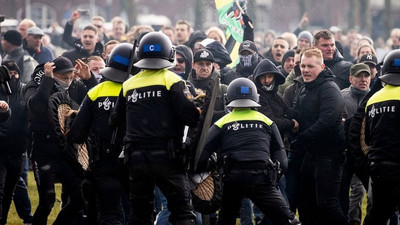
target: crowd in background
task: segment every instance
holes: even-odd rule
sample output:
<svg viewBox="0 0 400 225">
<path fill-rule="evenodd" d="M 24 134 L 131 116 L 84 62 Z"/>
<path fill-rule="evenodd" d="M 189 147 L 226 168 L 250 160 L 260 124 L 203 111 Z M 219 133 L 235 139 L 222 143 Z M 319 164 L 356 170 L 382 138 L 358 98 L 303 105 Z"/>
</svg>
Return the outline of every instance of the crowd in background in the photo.
<svg viewBox="0 0 400 225">
<path fill-rule="evenodd" d="M 301 221 L 305 224 L 361 224 L 361 203 L 366 190 L 370 191 L 371 181 L 362 169 L 364 157 L 350 151 L 349 129 L 352 117 L 364 98 L 377 81 L 384 57 L 391 51 L 400 48 L 400 28 L 394 28 L 389 39 L 385 40 L 381 37 L 373 40 L 366 34 L 354 29 L 343 31 L 337 26 L 319 30 L 303 30 L 309 18 L 303 17 L 295 31 L 288 31 L 280 34 L 272 30 L 262 33 L 248 25 L 251 19 L 245 16 L 245 37 L 238 50 L 236 60 L 225 47 L 227 41 L 224 30 L 216 26 L 201 30 L 193 30 L 189 22 L 180 19 L 174 26 L 164 26 L 158 31 L 165 34 L 176 47 L 176 57 L 171 70 L 186 80 L 190 91 L 195 96 L 204 95 L 212 79 L 219 78 L 221 83 L 213 116 L 213 123 L 227 113 L 225 96 L 227 87 L 235 78 L 246 77 L 254 81 L 260 96 L 260 111 L 277 124 L 288 154 L 289 164 L 286 173 L 277 181 L 282 193 L 293 212 L 299 211 Z M 63 27 L 54 22 L 49 28 L 43 29 L 36 26 L 35 22 L 27 18 L 20 21 L 17 30 L 9 30 L 2 34 L 2 63 L 11 73 L 10 87 L 13 93 L 10 97 L 1 91 L 0 99 L 9 103 L 13 118 L 0 133 L 0 145 L 8 149 L 0 153 L 0 167 L 8 168 L 0 173 L 0 192 L 2 203 L 2 216 L 0 224 L 6 224 L 9 205 L 13 199 L 19 215 L 25 224 L 32 224 L 33 216 L 28 194 L 26 190 L 28 162 L 32 147 L 32 138 L 37 138 L 27 125 L 41 115 L 40 110 L 33 113 L 25 107 L 35 102 L 35 97 L 47 92 L 38 88 L 48 82 L 37 68 L 49 62 L 55 62 L 55 72 L 62 74 L 75 70 L 74 77 L 53 76 L 58 88 L 69 90 L 79 79 L 82 83 L 76 84 L 78 104 L 81 104 L 88 90 L 103 79 L 101 70 L 108 66 L 110 52 L 117 44 L 139 42 L 144 35 L 155 30 L 152 26 L 139 24 L 129 27 L 126 21 L 120 17 L 113 18 L 111 31 L 105 29 L 105 20 L 100 16 L 92 16 L 90 24 L 81 25 L 79 11 L 75 11 Z M 268 219 L 259 213 L 250 200 L 245 198 L 240 212 L 241 224 L 269 224 Z M 314 63 L 320 66 L 321 77 L 332 82 L 316 87 L 303 84 L 314 81 L 313 62 L 303 62 L 302 58 L 309 59 L 314 57 L 323 61 Z M 196 224 L 214 224 L 216 214 L 202 215 L 198 213 Z M 36 211 L 42 218 L 35 220 L 37 224 L 45 224 L 47 220 L 46 212 L 52 207 L 51 202 Z M 168 209 L 165 200 L 154 207 L 159 212 Z M 156 224 L 166 224 L 165 215 L 160 213 Z M 211 57 L 203 57 L 196 53 L 205 49 Z M 66 202 L 71 201 L 71 196 L 77 195 L 67 191 Z M 317 95 L 324 89 L 333 91 L 326 95 Z M 319 148 L 327 150 L 329 156 L 318 153 Z M 320 166 L 304 168 L 304 165 L 320 164 Z M 83 74 L 87 67 L 92 74 Z M 35 85 L 35 92 L 27 91 Z M 317 121 L 322 116 L 326 122 Z M 322 214 L 316 216 L 314 209 Z M 336 165 L 326 166 L 333 161 Z M 312 177 L 318 171 L 320 176 Z M 75 185 L 80 181 L 70 181 Z M 35 177 L 39 188 L 39 179 Z M 301 168 L 303 173 L 299 180 Z M 162 197 L 157 188 L 156 193 Z M 308 52 L 314 45 L 315 49 Z"/>
</svg>

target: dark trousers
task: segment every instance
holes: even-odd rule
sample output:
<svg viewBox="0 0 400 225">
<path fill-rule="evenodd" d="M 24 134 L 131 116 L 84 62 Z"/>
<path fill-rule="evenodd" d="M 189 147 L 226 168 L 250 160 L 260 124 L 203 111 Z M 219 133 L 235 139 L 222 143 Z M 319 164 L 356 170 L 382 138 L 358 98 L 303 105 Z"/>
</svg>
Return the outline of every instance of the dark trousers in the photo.
<svg viewBox="0 0 400 225">
<path fill-rule="evenodd" d="M 181 169 L 180 169 L 169 159 L 169 155 L 165 149 L 128 149 L 129 153 L 129 157 L 128 164 L 130 176 L 131 198 L 131 214 L 128 224 L 137 225 L 135 224 L 148 225 L 152 225 L 154 218 L 154 185 L 156 184 L 165 196 L 168 202 L 168 208 L 171 213 L 169 220 L 173 224 L 194 224 L 195 216 L 192 206 L 187 174 Z"/>
<path fill-rule="evenodd" d="M 395 163 L 386 161 L 387 162 L 381 162 L 379 163 L 373 162 L 370 168 L 371 177 L 372 183 L 372 208 L 368 211 L 363 224 L 366 225 L 385 225 L 387 221 L 391 218 L 397 206 L 400 210 L 400 177 L 399 173 L 400 169 L 400 164 Z"/>
<path fill-rule="evenodd" d="M 24 153 L 25 157 L 24 161 L 24 167 L 20 177 L 15 188 L 14 193 L 13 199 L 18 216 L 22 219 L 24 223 L 32 223 L 32 220 L 33 216 L 31 211 L 32 207 L 31 206 L 31 202 L 28 194 L 27 181 L 27 177 L 29 166 L 29 160 L 26 153 Z"/>
<path fill-rule="evenodd" d="M 288 167 L 285 173 L 286 183 L 286 192 L 291 211 L 295 213 L 298 207 L 299 203 L 300 193 L 299 195 L 300 187 L 300 183 L 301 169 L 305 153 L 300 151 L 289 151 L 288 156 Z"/>
<path fill-rule="evenodd" d="M 21 156 L 10 157 L 4 156 L 0 156 L 0 209 L 1 215 L 0 224 L 7 224 L 7 217 L 13 196 L 14 190 L 17 183 L 19 179 L 24 166 L 25 160 L 26 155 L 19 155 Z"/>
<path fill-rule="evenodd" d="M 93 164 L 92 169 L 92 175 L 96 196 L 97 208 L 99 213 L 98 224 L 117 225 L 123 224 L 123 213 L 121 201 L 122 191 L 122 184 L 121 180 L 122 178 L 117 160 L 118 155 L 114 157 L 111 153 L 110 155 L 100 157 L 100 159 Z"/>
<path fill-rule="evenodd" d="M 303 225 L 318 225 L 322 224 L 327 225 L 346 225 L 347 221 L 340 207 L 338 197 L 339 191 L 345 159 L 344 153 L 334 153 L 318 156 L 313 155 L 307 152 L 303 162 L 301 174 L 301 181 L 299 213 L 300 219 Z"/>
<path fill-rule="evenodd" d="M 283 197 L 281 192 L 276 186 L 275 181 L 273 184 L 268 175 L 268 169 L 230 169 L 226 171 L 223 182 L 224 182 L 223 191 L 221 210 L 220 209 L 218 224 L 221 225 L 234 225 L 236 222 L 236 218 L 239 212 L 243 198 L 248 198 L 276 225 L 284 225 L 289 224 L 289 220 L 294 219 L 294 214 L 290 211 L 289 206 Z"/>
<path fill-rule="evenodd" d="M 33 160 L 33 167 L 39 195 L 39 204 L 34 214 L 33 221 L 33 225 L 46 225 L 48 216 L 53 208 L 55 200 L 55 189 L 54 184 L 57 182 L 61 182 L 63 190 L 68 195 L 68 200 L 62 207 L 62 208 L 53 224 L 62 224 L 69 225 L 79 216 L 81 216 L 81 212 L 83 205 L 83 201 L 81 193 L 81 184 L 82 180 L 72 168 L 65 158 L 45 157 L 35 157 Z"/>
</svg>

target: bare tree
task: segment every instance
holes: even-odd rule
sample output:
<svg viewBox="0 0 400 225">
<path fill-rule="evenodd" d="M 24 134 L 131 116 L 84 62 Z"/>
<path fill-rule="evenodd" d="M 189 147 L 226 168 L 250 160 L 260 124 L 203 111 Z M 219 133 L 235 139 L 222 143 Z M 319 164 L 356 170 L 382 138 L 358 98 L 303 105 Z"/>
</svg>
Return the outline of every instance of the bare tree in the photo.
<svg viewBox="0 0 400 225">
<path fill-rule="evenodd" d="M 361 31 L 367 32 L 369 34 L 371 33 L 371 29 L 372 23 L 370 9 L 370 1 L 368 0 L 358 0 L 360 1 L 359 3 L 360 25 Z"/>
<path fill-rule="evenodd" d="M 203 0 L 196 0 L 195 3 L 195 22 L 194 29 L 197 30 L 203 30 L 203 26 L 205 21 L 204 18 L 204 5 L 205 5 Z"/>
<path fill-rule="evenodd" d="M 393 27 L 392 11 L 391 8 L 391 0 L 385 0 L 384 18 L 385 30 L 385 38 L 391 37 L 390 36 L 390 32 Z"/>
<path fill-rule="evenodd" d="M 121 3 L 122 9 L 125 9 L 127 13 L 128 17 L 128 22 L 130 26 L 133 26 L 131 25 L 136 24 L 137 16 L 137 12 L 136 1 L 134 0 L 122 0 Z"/>
</svg>

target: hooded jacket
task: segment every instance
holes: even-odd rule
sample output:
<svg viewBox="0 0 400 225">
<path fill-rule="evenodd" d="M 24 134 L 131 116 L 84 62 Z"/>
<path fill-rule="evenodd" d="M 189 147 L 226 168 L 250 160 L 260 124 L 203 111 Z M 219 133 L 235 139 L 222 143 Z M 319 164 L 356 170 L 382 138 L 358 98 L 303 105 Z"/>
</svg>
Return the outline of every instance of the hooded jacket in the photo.
<svg viewBox="0 0 400 225">
<path fill-rule="evenodd" d="M 299 130 L 299 135 L 297 139 L 302 147 L 314 155 L 322 155 L 330 153 L 337 153 L 344 152 L 345 146 L 345 141 L 344 128 L 342 120 L 342 114 L 344 106 L 344 101 L 339 89 L 334 80 L 334 76 L 328 68 L 325 68 L 314 81 L 304 83 L 304 87 L 301 92 L 300 96 L 296 105 L 298 112 L 298 121 L 300 125 Z"/>
<path fill-rule="evenodd" d="M 197 30 L 192 33 L 191 34 L 188 41 L 184 44 L 187 46 L 192 49 L 193 49 L 195 44 L 197 41 L 201 41 L 207 38 L 207 37 L 204 31 L 198 30 Z"/>
<path fill-rule="evenodd" d="M 22 90 L 25 85 L 21 83 L 18 78 L 15 85 L 12 85 L 12 94 L 10 95 L 6 94 L 4 90 L 0 87 L 0 100 L 6 101 L 12 111 L 11 116 L 7 121 L 0 123 L 0 144 L 1 148 L 0 153 L 1 156 L 13 157 L 17 157 L 22 155 L 26 151 L 27 147 L 28 133 L 28 114 L 25 100 L 22 94 Z"/>
<path fill-rule="evenodd" d="M 178 74 L 185 80 L 187 80 L 192 70 L 193 56 L 193 54 L 190 48 L 184 45 L 178 45 L 176 48 L 176 53 L 178 53 L 183 56 L 183 57 L 185 60 L 185 73 L 183 74 Z"/>
<path fill-rule="evenodd" d="M 277 90 L 279 85 L 284 83 L 285 77 L 281 73 L 277 67 L 268 59 L 263 59 L 257 66 L 254 71 L 253 79 L 256 85 L 259 96 L 259 103 L 261 106 L 259 110 L 262 113 L 272 120 L 277 125 L 282 137 L 286 132 L 290 132 L 294 126 L 294 122 L 292 120 L 285 117 L 285 113 L 288 109 L 288 107 L 285 103 L 281 94 Z M 275 83 L 273 89 L 269 91 L 264 88 L 259 79 L 263 74 L 274 74 L 274 81 Z"/>
<path fill-rule="evenodd" d="M 29 82 L 31 77 L 31 75 L 35 68 L 38 64 L 36 60 L 32 57 L 29 54 L 26 50 L 24 50 L 22 46 L 20 46 L 12 51 L 3 58 L 3 61 L 8 60 L 14 60 L 17 64 L 20 69 L 21 72 L 20 77 L 20 81 L 25 84 Z"/>
<path fill-rule="evenodd" d="M 335 49 L 334 58 L 331 60 L 324 60 L 324 64 L 330 69 L 335 77 L 335 81 L 339 88 L 341 90 L 350 86 L 349 77 L 349 73 L 350 69 L 353 64 L 344 60 L 343 56 L 342 56 L 337 48 Z"/>
<path fill-rule="evenodd" d="M 215 61 L 221 68 L 227 67 L 225 66 L 233 62 L 228 52 L 224 46 L 219 42 L 217 41 L 213 41 L 205 47 L 208 50 L 213 54 Z"/>
</svg>

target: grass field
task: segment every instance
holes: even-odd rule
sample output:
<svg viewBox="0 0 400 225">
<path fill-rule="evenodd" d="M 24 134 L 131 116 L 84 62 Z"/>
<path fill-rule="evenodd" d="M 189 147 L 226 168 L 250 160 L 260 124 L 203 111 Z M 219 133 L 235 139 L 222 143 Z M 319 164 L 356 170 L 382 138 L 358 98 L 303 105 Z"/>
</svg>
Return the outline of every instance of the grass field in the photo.
<svg viewBox="0 0 400 225">
<path fill-rule="evenodd" d="M 28 175 L 28 191 L 32 206 L 32 214 L 34 213 L 37 207 L 39 199 L 35 181 L 34 179 L 33 172 L 29 170 Z M 48 224 L 52 224 L 60 210 L 60 203 L 61 188 L 61 184 L 55 184 L 57 199 L 55 203 L 54 207 L 51 213 L 48 218 Z M 19 218 L 16 212 L 14 204 L 11 205 L 8 217 L 7 225 L 19 225 L 23 224 L 23 220 Z"/>
<path fill-rule="evenodd" d="M 32 171 L 28 171 L 28 192 L 31 200 L 32 208 L 32 214 L 34 213 L 38 204 L 38 195 L 36 185 Z M 60 210 L 61 188 L 61 184 L 56 184 L 55 186 L 57 199 L 54 206 L 52 211 L 48 218 L 48 224 L 52 224 Z M 7 224 L 10 225 L 19 225 L 23 224 L 23 221 L 18 216 L 15 209 L 15 207 L 12 203 L 9 214 Z M 366 208 L 366 196 L 364 196 L 362 207 L 362 218 L 366 217 L 365 216 Z"/>
</svg>

